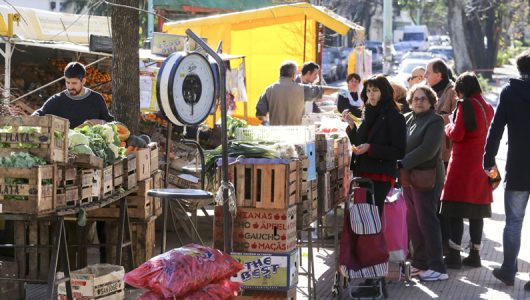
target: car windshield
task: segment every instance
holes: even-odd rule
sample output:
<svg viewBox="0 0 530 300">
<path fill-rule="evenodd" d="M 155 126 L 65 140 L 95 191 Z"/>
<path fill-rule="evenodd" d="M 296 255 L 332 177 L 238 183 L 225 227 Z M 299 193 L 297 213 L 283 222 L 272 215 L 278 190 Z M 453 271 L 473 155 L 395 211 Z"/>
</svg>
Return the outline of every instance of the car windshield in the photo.
<svg viewBox="0 0 530 300">
<path fill-rule="evenodd" d="M 452 49 L 433 49 L 430 51 L 434 54 L 441 54 L 445 56 L 450 59 L 454 58 L 453 57 L 453 53 Z"/>
<path fill-rule="evenodd" d="M 404 32 L 403 41 L 423 41 L 424 39 L 424 34 L 421 32 L 413 32 L 409 33 L 405 33 Z"/>
<path fill-rule="evenodd" d="M 409 74 L 412 73 L 412 70 L 417 67 L 425 67 L 426 65 L 426 63 L 416 62 L 405 62 L 401 64 L 399 71 L 399 73 L 405 73 Z"/>
</svg>

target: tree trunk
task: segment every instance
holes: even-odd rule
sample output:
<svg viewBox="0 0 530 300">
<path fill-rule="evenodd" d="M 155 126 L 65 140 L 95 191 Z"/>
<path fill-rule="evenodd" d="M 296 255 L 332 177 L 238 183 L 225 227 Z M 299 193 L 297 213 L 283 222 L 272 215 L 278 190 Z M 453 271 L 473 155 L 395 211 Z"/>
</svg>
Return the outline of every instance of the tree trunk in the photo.
<svg viewBox="0 0 530 300">
<path fill-rule="evenodd" d="M 448 0 L 448 15 L 450 34 L 453 47 L 456 71 L 458 73 L 468 70 L 472 69 L 471 59 L 467 47 L 467 43 L 465 35 L 463 34 L 464 30 L 464 21 L 465 17 L 463 8 L 463 4 L 461 0 Z"/>
<path fill-rule="evenodd" d="M 112 73 L 112 94 L 113 98 L 111 110 L 117 120 L 123 122 L 133 134 L 139 134 L 139 115 L 140 111 L 139 96 L 139 65 L 138 44 L 139 34 L 138 30 L 139 26 L 139 17 L 137 10 L 120 6 L 112 6 L 112 34 L 113 50 Z M 137 8 L 139 4 L 139 0 L 113 0 L 113 3 L 127 6 Z"/>
</svg>

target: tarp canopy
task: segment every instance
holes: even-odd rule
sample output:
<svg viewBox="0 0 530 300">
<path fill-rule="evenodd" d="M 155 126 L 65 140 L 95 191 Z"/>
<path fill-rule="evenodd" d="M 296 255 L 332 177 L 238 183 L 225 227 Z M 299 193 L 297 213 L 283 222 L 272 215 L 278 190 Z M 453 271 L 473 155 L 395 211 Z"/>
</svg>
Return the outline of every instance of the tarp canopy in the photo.
<svg viewBox="0 0 530 300">
<path fill-rule="evenodd" d="M 254 9 L 262 7 L 269 6 L 273 4 L 274 0 L 233 0 L 229 1 L 223 0 L 154 0 L 154 8 L 162 8 L 169 9 L 177 11 L 186 11 L 188 6 L 189 7 L 208 8 L 213 10 L 238 11 L 250 9 Z"/>
<path fill-rule="evenodd" d="M 364 36 L 364 28 L 336 14 L 325 8 L 305 3 L 297 3 L 293 4 L 274 6 L 259 9 L 166 23 L 163 28 L 164 32 L 174 34 L 185 35 L 186 29 L 190 29 L 199 36 L 207 39 L 209 46 L 215 49 L 221 40 L 223 53 L 232 53 L 246 55 L 246 78 L 248 97 L 249 119 L 254 125 L 258 122 L 255 116 L 255 106 L 259 97 L 267 86 L 278 80 L 280 64 L 285 60 L 295 60 L 300 67 L 305 61 L 317 61 L 317 22 L 342 35 L 346 35 L 351 29 L 355 32 L 354 37 Z M 243 105 L 238 105 L 234 115 L 238 117 L 244 117 Z"/>
</svg>

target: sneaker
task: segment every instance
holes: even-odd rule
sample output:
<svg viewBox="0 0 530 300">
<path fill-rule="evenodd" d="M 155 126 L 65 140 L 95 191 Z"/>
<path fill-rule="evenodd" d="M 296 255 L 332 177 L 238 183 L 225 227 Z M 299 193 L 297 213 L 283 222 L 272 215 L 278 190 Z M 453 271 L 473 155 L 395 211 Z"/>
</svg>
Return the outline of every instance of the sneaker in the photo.
<svg viewBox="0 0 530 300">
<path fill-rule="evenodd" d="M 424 270 L 422 270 L 418 268 L 414 267 L 412 267 L 410 273 L 411 271 L 410 276 L 413 277 L 419 276 L 424 272 L 426 271 Z"/>
<path fill-rule="evenodd" d="M 425 281 L 438 281 L 447 280 L 448 278 L 448 274 L 435 271 L 431 270 L 427 270 L 420 275 L 420 280 Z"/>
<path fill-rule="evenodd" d="M 509 279 L 503 274 L 500 268 L 494 268 L 494 269 L 492 272 L 493 276 L 502 282 L 507 286 L 513 286 L 514 284 L 514 278 Z M 526 286 L 525 284 L 525 288 L 526 290 Z M 529 287 L 530 289 L 530 286 Z"/>
</svg>

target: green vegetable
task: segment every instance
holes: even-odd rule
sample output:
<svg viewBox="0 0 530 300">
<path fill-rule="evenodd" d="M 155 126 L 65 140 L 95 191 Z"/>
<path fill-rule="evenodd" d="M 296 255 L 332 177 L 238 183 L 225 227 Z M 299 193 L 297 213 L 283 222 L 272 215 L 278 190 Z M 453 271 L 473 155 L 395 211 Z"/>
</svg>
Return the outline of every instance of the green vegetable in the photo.
<svg viewBox="0 0 530 300">
<path fill-rule="evenodd" d="M 42 165 L 46 165 L 46 161 L 40 158 L 25 152 L 21 152 L 15 153 L 14 152 L 9 155 L 11 156 L 4 157 L 0 157 L 0 166 L 5 167 L 27 168 L 31 168 L 34 166 Z"/>
<path fill-rule="evenodd" d="M 279 158 L 278 153 L 265 145 L 254 142 L 239 142 L 233 141 L 228 143 L 228 157 L 262 158 Z M 218 146 L 217 148 L 205 152 L 205 176 L 208 183 L 208 188 L 212 190 L 215 176 L 216 164 L 217 159 L 222 158 L 222 147 Z"/>
<path fill-rule="evenodd" d="M 234 139 L 235 137 L 236 129 L 239 128 L 243 128 L 248 126 L 247 122 L 238 118 L 227 116 L 227 128 L 228 130 L 227 135 L 229 139 Z"/>
<path fill-rule="evenodd" d="M 88 146 L 90 142 L 89 138 L 85 135 L 81 133 L 70 130 L 68 136 L 68 140 L 69 148 L 72 148 L 77 145 L 86 145 Z"/>
<path fill-rule="evenodd" d="M 87 145 L 83 144 L 79 144 L 77 145 L 76 145 L 72 148 L 70 150 L 72 153 L 77 154 L 82 154 L 95 155 L 91 148 Z"/>
</svg>

